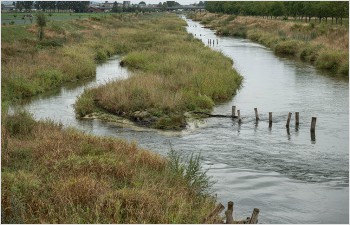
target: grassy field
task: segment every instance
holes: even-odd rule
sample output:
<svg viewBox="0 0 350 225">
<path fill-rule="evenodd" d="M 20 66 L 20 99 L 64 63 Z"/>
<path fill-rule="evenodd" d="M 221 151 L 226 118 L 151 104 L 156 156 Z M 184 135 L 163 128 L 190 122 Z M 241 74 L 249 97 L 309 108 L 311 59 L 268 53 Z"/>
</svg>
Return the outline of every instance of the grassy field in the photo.
<svg viewBox="0 0 350 225">
<path fill-rule="evenodd" d="M 123 46 L 120 46 L 114 34 L 116 31 L 116 27 L 124 26 L 128 26 L 128 19 L 134 15 L 119 15 L 115 16 L 97 15 L 90 15 L 89 18 L 73 20 L 59 21 L 54 21 L 48 22 L 44 30 L 45 35 L 42 41 L 38 41 L 38 28 L 35 23 L 28 25 L 3 25 L 1 34 L 2 44 L 1 48 L 2 54 L 2 66 L 1 70 L 2 74 L 1 80 L 2 86 L 2 102 L 6 101 L 11 102 L 21 99 L 33 96 L 59 86 L 66 82 L 70 82 L 95 75 L 96 64 L 103 62 L 110 56 L 118 53 L 123 50 Z M 63 18 L 63 13 L 59 15 Z"/>
<path fill-rule="evenodd" d="M 97 223 L 101 224 L 110 223 L 163 223 L 200 223 L 210 212 L 215 206 L 215 199 L 209 195 L 211 182 L 201 168 L 198 157 L 192 157 L 185 163 L 173 149 L 169 153 L 169 157 L 165 158 L 146 150 L 140 149 L 135 144 L 112 138 L 106 138 L 87 135 L 70 128 L 63 129 L 61 125 L 50 122 L 35 122 L 28 113 L 20 112 L 8 117 L 3 111 L 2 115 L 1 138 L 1 223 Z"/>
<path fill-rule="evenodd" d="M 184 27 L 187 23 L 174 15 L 168 14 L 159 18 L 149 15 L 140 16 L 138 20 L 133 21 L 131 25 L 127 28 L 118 29 L 117 36 L 120 44 L 124 46 L 126 50 L 122 63 L 134 72 L 133 76 L 126 80 L 113 82 L 85 92 L 78 100 L 75 105 L 76 112 L 81 117 L 97 111 L 103 111 L 128 118 L 144 126 L 160 129 L 183 129 L 186 124 L 185 112 L 192 111 L 210 111 L 216 102 L 230 100 L 240 85 L 242 79 L 232 67 L 232 60 L 204 46 L 201 42 L 186 32 Z"/>
<path fill-rule="evenodd" d="M 326 22 L 318 23 L 305 23 L 298 21 L 290 21 L 266 19 L 255 17 L 245 17 L 221 14 L 214 14 L 208 13 L 206 14 L 191 14 L 192 18 L 217 30 L 217 34 L 224 35 L 235 36 L 247 38 L 260 43 L 274 50 L 276 54 L 292 56 L 315 65 L 319 69 L 331 71 L 335 75 L 348 76 L 349 70 L 349 31 L 348 26 L 332 25 Z"/>
<path fill-rule="evenodd" d="M 30 13 L 8 12 L 4 12 L 6 13 L 1 13 L 1 19 L 2 25 L 27 25 L 34 24 L 35 22 L 35 17 L 36 13 Z M 48 21 L 52 22 L 55 21 L 64 21 L 68 20 L 81 19 L 95 17 L 104 17 L 111 14 L 101 13 L 44 13 L 47 17 Z M 33 15 L 33 18 L 27 17 L 28 13 L 29 14 Z"/>
</svg>

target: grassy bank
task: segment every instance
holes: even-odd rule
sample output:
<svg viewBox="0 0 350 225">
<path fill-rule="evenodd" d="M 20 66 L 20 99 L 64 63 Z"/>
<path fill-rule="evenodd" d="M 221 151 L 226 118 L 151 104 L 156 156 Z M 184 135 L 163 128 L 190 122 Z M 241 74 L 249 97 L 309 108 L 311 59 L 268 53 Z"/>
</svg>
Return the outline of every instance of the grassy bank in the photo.
<svg viewBox="0 0 350 225">
<path fill-rule="evenodd" d="M 221 35 L 236 36 L 250 39 L 271 48 L 276 54 L 292 56 L 296 58 L 310 63 L 323 70 L 329 70 L 334 74 L 338 74 L 344 76 L 348 76 L 349 60 L 349 45 L 348 41 L 349 37 L 348 27 L 332 25 L 325 23 L 304 23 L 300 22 L 265 19 L 254 17 L 246 17 L 221 14 L 204 13 L 202 14 L 191 14 L 191 18 L 217 30 L 217 34 Z"/>
<path fill-rule="evenodd" d="M 121 52 L 124 49 L 118 44 L 118 40 L 114 35 L 117 27 L 128 26 L 129 22 L 126 22 L 136 15 L 122 15 L 110 16 L 92 15 L 88 18 L 63 21 L 50 21 L 45 28 L 45 38 L 41 41 L 38 40 L 38 28 L 35 23 L 28 25 L 3 25 L 1 34 L 2 44 L 1 48 L 2 54 L 1 82 L 2 86 L 2 101 L 13 101 L 33 96 L 59 86 L 66 82 L 74 81 L 95 75 L 96 64 L 104 61 L 111 55 Z"/>
<path fill-rule="evenodd" d="M 126 223 L 200 223 L 202 219 L 206 217 L 215 206 L 215 200 L 207 194 L 210 183 L 207 176 L 201 170 L 198 158 L 192 157 L 187 163 L 181 164 L 175 151 L 170 151 L 168 158 L 164 158 L 145 150 L 137 148 L 135 144 L 112 138 L 105 138 L 87 135 L 70 128 L 63 129 L 61 125 L 50 122 L 36 122 L 26 112 L 20 112 L 12 116 L 6 116 L 6 112 L 2 114 L 1 161 L 2 166 L 1 215 L 1 223 Z"/>
<path fill-rule="evenodd" d="M 181 129 L 186 125 L 185 112 L 190 111 L 210 111 L 216 102 L 228 100 L 233 96 L 240 85 L 242 78 L 232 68 L 232 60 L 204 46 L 201 42 L 185 31 L 186 22 L 171 14 L 162 14 L 158 16 L 150 15 L 141 16 L 127 28 L 118 29 L 117 35 L 119 40 L 125 47 L 126 51 L 122 63 L 134 72 L 133 76 L 126 80 L 112 82 L 94 89 L 86 91 L 77 101 L 75 105 L 76 112 L 81 117 L 100 110 L 128 118 L 136 122 L 140 125 L 161 129 Z"/>
</svg>

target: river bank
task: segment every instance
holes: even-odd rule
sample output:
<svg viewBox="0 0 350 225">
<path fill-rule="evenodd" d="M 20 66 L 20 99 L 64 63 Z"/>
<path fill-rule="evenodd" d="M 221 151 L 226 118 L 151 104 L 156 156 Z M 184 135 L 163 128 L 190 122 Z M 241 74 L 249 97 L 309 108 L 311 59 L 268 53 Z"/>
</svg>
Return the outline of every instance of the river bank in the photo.
<svg viewBox="0 0 350 225">
<path fill-rule="evenodd" d="M 209 181 L 200 166 L 198 157 L 192 157 L 188 163 L 180 164 L 178 152 L 170 151 L 167 158 L 137 147 L 135 143 L 129 143 L 120 139 L 94 136 L 85 134 L 72 128 L 64 128 L 59 123 L 51 122 L 35 121 L 28 113 L 20 112 L 10 116 L 2 114 L 2 187 L 2 223 L 153 223 L 200 223 L 211 211 L 215 206 L 215 199 L 208 194 Z"/>
<path fill-rule="evenodd" d="M 133 45 L 132 51 L 127 52 L 123 57 L 121 64 L 133 71 L 133 75 L 125 80 L 114 81 L 86 91 L 80 96 L 75 104 L 75 109 L 78 116 L 82 117 L 95 112 L 101 112 L 113 114 L 127 118 L 142 126 L 159 129 L 172 130 L 180 130 L 185 128 L 187 124 L 186 117 L 186 112 L 193 111 L 210 112 L 216 103 L 226 101 L 232 98 L 241 84 L 242 77 L 232 68 L 233 64 L 232 60 L 217 52 L 211 50 L 192 35 L 187 33 L 184 27 L 186 22 L 174 15 L 168 14 L 161 18 L 154 18 L 145 16 L 141 17 L 139 24 L 135 24 L 127 30 L 120 30 L 118 34 L 119 38 L 124 41 L 126 46 Z"/>
<path fill-rule="evenodd" d="M 321 23 L 322 24 L 312 23 L 307 23 L 269 19 L 258 17 L 238 16 L 225 14 L 203 13 L 189 14 L 189 18 L 199 21 L 208 28 L 215 29 L 218 35 L 240 37 L 247 38 L 270 48 L 278 55 L 291 56 L 295 58 L 309 63 L 313 65 L 318 69 L 331 71 L 334 75 L 338 74 L 341 76 L 348 77 L 348 66 L 349 57 L 348 53 L 349 43 L 348 44 L 349 35 L 348 28 L 344 26 L 338 26 Z"/>
</svg>

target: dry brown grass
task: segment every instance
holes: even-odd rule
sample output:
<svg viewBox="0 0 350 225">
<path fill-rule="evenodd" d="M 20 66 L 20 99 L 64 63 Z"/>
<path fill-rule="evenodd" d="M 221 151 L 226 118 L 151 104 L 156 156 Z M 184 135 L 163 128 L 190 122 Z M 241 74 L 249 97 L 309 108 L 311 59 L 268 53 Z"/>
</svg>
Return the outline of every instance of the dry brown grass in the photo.
<svg viewBox="0 0 350 225">
<path fill-rule="evenodd" d="M 183 177 L 174 175 L 167 166 L 167 159 L 146 150 L 140 149 L 135 144 L 112 138 L 105 138 L 86 135 L 70 128 L 64 129 L 60 126 L 49 122 L 36 122 L 32 124 L 22 124 L 21 130 L 30 125 L 32 129 L 21 132 L 17 129 L 10 132 L 10 124 L 15 122 L 9 117 L 3 117 L 2 132 L 8 134 L 5 138 L 8 143 L 7 147 L 2 140 L 2 223 L 9 223 L 198 223 L 213 209 L 215 202 L 213 198 L 196 194 Z"/>
</svg>

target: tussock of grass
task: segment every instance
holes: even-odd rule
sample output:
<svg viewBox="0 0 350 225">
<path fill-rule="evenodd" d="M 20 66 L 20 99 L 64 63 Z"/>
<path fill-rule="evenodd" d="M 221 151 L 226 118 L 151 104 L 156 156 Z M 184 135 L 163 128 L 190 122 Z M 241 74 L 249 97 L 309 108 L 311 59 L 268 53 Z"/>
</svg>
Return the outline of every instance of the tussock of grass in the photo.
<svg viewBox="0 0 350 225">
<path fill-rule="evenodd" d="M 218 34 L 245 37 L 269 47 L 279 54 L 291 55 L 316 65 L 317 68 L 332 71 L 343 76 L 348 76 L 348 63 L 349 57 L 348 53 L 349 43 L 349 33 L 347 27 L 332 25 L 324 23 L 319 24 L 284 21 L 278 20 L 265 19 L 257 17 L 245 17 L 241 16 L 233 17 L 228 20 L 229 15 L 221 14 L 214 14 L 210 13 L 200 14 L 191 14 L 192 18 L 212 27 L 216 29 Z"/>
<path fill-rule="evenodd" d="M 127 80 L 117 81 L 107 84 L 90 91 L 90 95 L 82 95 L 76 103 L 75 108 L 78 115 L 82 116 L 86 115 L 86 103 L 94 103 L 99 108 L 114 114 L 126 117 L 147 126 L 162 129 L 182 129 L 186 124 L 184 111 L 210 111 L 216 102 L 228 100 L 234 95 L 240 84 L 241 78 L 232 68 L 232 61 L 220 53 L 211 50 L 184 30 L 184 21 L 172 15 L 164 15 L 161 19 L 157 18 L 141 17 L 137 23 L 133 22 L 134 28 L 125 28 L 118 30 L 119 43 L 123 43 L 127 52 L 123 60 L 123 64 L 134 71 L 134 75 Z M 145 116 L 141 117 L 134 114 L 139 111 L 144 112 Z"/>
<path fill-rule="evenodd" d="M 51 122 L 35 122 L 27 114 L 22 120 L 17 120 L 22 114 L 7 117 L 3 114 L 2 133 L 2 188 L 1 192 L 2 216 L 2 223 L 199 223 L 215 206 L 215 200 L 207 194 L 209 180 L 202 171 L 197 157 L 193 157 L 185 164 L 175 155 L 165 158 L 139 148 L 133 143 L 128 143 L 119 139 L 97 137 L 84 134 L 70 128 L 66 129 Z M 33 122 L 26 122 L 25 118 Z"/>
</svg>

